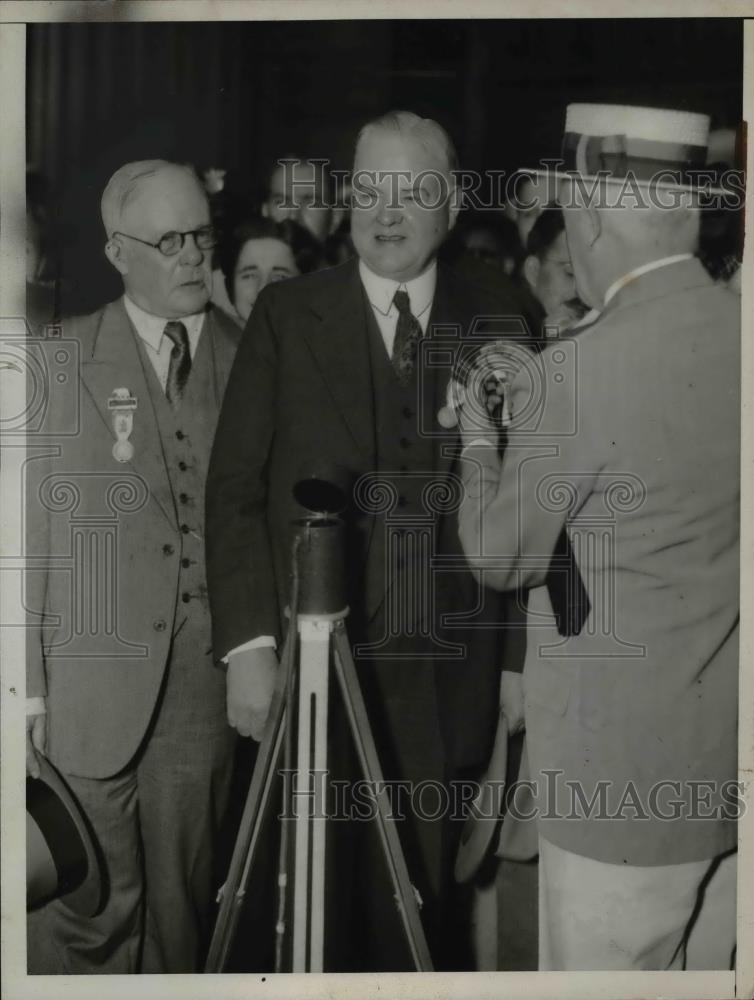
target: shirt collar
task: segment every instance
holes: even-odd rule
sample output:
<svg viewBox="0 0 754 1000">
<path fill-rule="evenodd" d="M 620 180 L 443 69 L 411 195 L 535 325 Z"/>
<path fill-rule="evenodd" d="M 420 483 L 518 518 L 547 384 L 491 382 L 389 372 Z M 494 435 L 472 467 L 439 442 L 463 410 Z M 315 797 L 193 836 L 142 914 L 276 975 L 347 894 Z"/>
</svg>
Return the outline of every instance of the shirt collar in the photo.
<svg viewBox="0 0 754 1000">
<path fill-rule="evenodd" d="M 682 253 L 654 260 L 640 266 L 634 269 L 615 281 L 607 290 L 605 294 L 603 309 L 615 297 L 620 290 L 636 279 L 650 272 L 675 263 L 693 258 L 693 253 Z"/>
<path fill-rule="evenodd" d="M 124 306 L 140 338 L 148 344 L 155 352 L 159 353 L 164 333 L 165 326 L 169 320 L 147 312 L 130 299 L 128 295 L 124 295 Z M 205 312 L 204 311 L 183 317 L 179 320 L 186 326 L 190 341 L 197 338 L 202 328 Z"/>
<path fill-rule="evenodd" d="M 361 280 L 371 305 L 382 314 L 386 316 L 396 309 L 392 299 L 399 288 L 408 292 L 412 314 L 418 319 L 432 304 L 436 285 L 437 267 L 435 260 L 421 275 L 406 282 L 401 282 L 375 274 L 363 261 L 359 259 L 359 271 Z"/>
</svg>

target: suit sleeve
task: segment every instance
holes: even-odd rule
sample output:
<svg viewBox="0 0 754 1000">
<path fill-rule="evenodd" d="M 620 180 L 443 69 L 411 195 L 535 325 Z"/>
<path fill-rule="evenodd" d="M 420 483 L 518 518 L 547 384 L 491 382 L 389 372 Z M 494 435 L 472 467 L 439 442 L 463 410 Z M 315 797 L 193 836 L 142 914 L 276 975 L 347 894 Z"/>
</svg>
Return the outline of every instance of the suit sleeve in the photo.
<svg viewBox="0 0 754 1000">
<path fill-rule="evenodd" d="M 69 424 L 70 408 L 74 407 L 79 387 L 78 377 L 61 386 L 49 382 L 45 384 L 45 404 L 39 429 L 29 431 L 26 443 L 26 457 L 23 469 L 24 557 L 24 594 L 26 625 L 26 698 L 47 697 L 47 666 L 44 651 L 47 608 L 49 577 L 53 557 L 61 555 L 53 550 L 50 500 L 45 491 L 45 482 L 59 463 L 63 440 L 60 430 Z M 30 357 L 39 354 L 43 369 L 48 367 L 44 355 L 54 342 L 41 341 L 29 346 Z M 37 391 L 35 369 L 29 366 L 27 381 L 27 398 L 32 399 Z M 78 331 L 73 319 L 66 324 L 65 337 L 75 339 Z"/>
<path fill-rule="evenodd" d="M 279 614 L 271 546 L 267 526 L 267 465 L 273 437 L 278 355 L 268 297 L 263 292 L 255 306 L 235 358 L 224 397 L 211 455 L 206 490 L 206 553 L 208 586 L 213 626 L 213 647 L 215 660 L 219 661 L 231 650 L 261 635 L 279 637 Z"/>
<path fill-rule="evenodd" d="M 51 554 L 51 537 L 49 513 L 41 502 L 40 488 L 50 468 L 49 458 L 45 457 L 35 457 L 30 454 L 25 465 L 25 518 L 24 551 L 25 556 L 24 591 L 26 614 L 26 698 L 47 696 L 46 670 L 43 649 L 43 621 L 46 604 L 49 559 Z"/>
<path fill-rule="evenodd" d="M 579 424 L 577 380 L 574 374 L 564 379 L 558 378 L 549 353 L 537 356 L 521 370 L 512 384 L 510 406 L 512 419 L 502 460 L 492 446 L 470 446 L 463 451 L 461 474 L 464 488 L 459 517 L 459 532 L 464 553 L 474 574 L 487 585 L 501 591 L 535 588 L 545 583 L 558 538 L 566 522 L 582 505 L 593 486 L 596 470 L 592 451 L 586 443 L 590 430 Z M 532 411 L 533 383 L 544 387 L 541 406 Z"/>
</svg>

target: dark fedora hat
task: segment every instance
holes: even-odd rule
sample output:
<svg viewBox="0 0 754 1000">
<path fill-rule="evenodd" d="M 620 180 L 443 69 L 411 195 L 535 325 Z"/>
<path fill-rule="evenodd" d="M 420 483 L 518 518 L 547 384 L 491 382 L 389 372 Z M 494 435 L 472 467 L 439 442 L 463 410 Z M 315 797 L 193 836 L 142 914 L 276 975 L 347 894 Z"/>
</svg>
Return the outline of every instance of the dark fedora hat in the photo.
<svg viewBox="0 0 754 1000">
<path fill-rule="evenodd" d="M 59 899 L 81 916 L 92 916 L 99 910 L 103 884 L 98 856 L 86 819 L 63 779 L 44 756 L 39 755 L 40 778 L 27 777 L 26 796 L 27 910 L 31 910 L 54 899 Z"/>
</svg>

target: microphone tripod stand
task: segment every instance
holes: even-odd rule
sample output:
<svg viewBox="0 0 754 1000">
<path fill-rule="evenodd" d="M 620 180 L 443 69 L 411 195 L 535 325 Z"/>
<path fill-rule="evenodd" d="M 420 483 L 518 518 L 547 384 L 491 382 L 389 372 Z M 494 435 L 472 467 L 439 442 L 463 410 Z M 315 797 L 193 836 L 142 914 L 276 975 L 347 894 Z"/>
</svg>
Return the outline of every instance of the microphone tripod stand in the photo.
<svg viewBox="0 0 754 1000">
<path fill-rule="evenodd" d="M 286 801 L 282 810 L 275 971 L 324 972 L 326 807 L 317 777 L 327 772 L 328 688 L 330 669 L 334 669 L 362 773 L 374 793 L 379 836 L 405 938 L 417 971 L 432 971 L 432 964 L 418 910 L 419 905 L 405 862 L 345 628 L 344 524 L 337 514 L 318 514 L 299 520 L 293 547 L 293 588 L 288 629 L 281 659 L 281 675 L 255 765 L 226 881 L 220 892 L 220 907 L 204 971 L 222 972 L 228 961 L 260 837 L 261 827 L 273 792 L 282 754 L 286 773 L 290 776 L 295 743 L 296 810 Z M 312 479 L 296 486 L 296 498 L 308 509 L 343 510 L 333 502 L 333 486 Z M 293 856 L 292 929 L 288 920 L 291 884 L 287 869 Z M 285 797 L 290 783 L 283 781 Z M 285 955 L 291 967 L 284 970 Z M 295 741 L 293 717 L 297 716 Z"/>
</svg>

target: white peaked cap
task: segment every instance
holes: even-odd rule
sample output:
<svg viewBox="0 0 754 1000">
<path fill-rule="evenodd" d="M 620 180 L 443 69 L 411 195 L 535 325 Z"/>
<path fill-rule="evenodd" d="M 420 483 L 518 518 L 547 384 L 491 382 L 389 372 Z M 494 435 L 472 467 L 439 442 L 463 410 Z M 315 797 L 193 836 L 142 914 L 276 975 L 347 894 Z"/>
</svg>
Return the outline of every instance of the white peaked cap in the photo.
<svg viewBox="0 0 754 1000">
<path fill-rule="evenodd" d="M 565 132 L 593 136 L 624 135 L 631 138 L 670 143 L 706 147 L 708 139 L 710 120 L 708 115 L 677 110 L 606 104 L 572 104 L 567 107 Z"/>
</svg>

